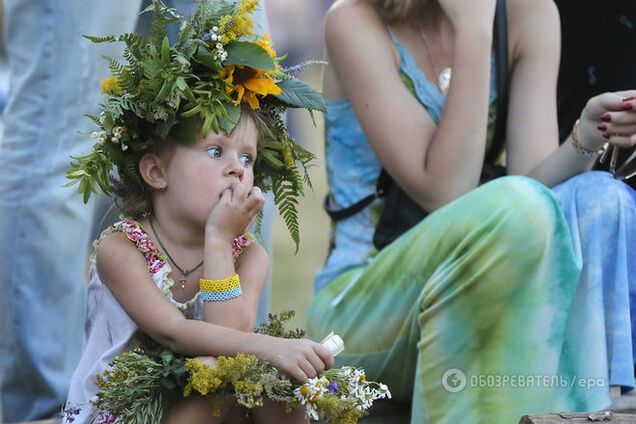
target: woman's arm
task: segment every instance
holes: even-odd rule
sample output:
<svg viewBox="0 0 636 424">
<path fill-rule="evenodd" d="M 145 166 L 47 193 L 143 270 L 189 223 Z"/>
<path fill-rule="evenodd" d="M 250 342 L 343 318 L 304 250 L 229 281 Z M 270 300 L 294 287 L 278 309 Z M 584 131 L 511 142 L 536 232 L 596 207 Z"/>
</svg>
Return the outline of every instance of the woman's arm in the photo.
<svg viewBox="0 0 636 424">
<path fill-rule="evenodd" d="M 549 186 L 556 185 L 573 175 L 590 169 L 594 161 L 576 152 L 569 142 L 559 148 L 556 103 L 556 87 L 559 68 L 560 48 L 560 26 L 557 8 L 551 0 L 536 0 L 531 3 L 521 0 L 509 0 L 509 21 L 511 30 L 514 63 L 511 84 L 507 139 L 507 164 L 509 174 L 528 175 Z"/>
<path fill-rule="evenodd" d="M 452 16 L 455 35 L 452 82 L 445 112 L 438 128 L 423 107 L 404 85 L 398 72 L 393 47 L 384 24 L 371 2 L 356 2 L 342 1 L 331 8 L 327 16 L 325 28 L 327 51 L 340 86 L 350 101 L 374 151 L 383 165 L 398 183 L 425 209 L 433 210 L 476 187 L 478 183 L 484 154 L 489 92 L 492 28 L 495 1 L 491 0 L 465 2 L 446 2 L 447 13 Z"/>
<path fill-rule="evenodd" d="M 584 156 L 573 147 L 570 136 L 559 148 L 556 103 L 556 89 L 560 52 L 560 26 L 557 8 L 551 0 L 508 0 L 511 31 L 514 63 L 512 76 L 507 139 L 507 166 L 510 174 L 528 175 L 550 187 L 560 183 L 572 176 L 590 170 L 597 158 Z M 632 123 L 636 124 L 636 115 L 622 109 L 626 106 L 622 98 L 632 94 L 628 93 L 606 94 L 590 99 L 581 116 L 581 123 L 577 131 L 580 142 L 590 150 L 598 149 L 607 141 L 596 127 L 601 122 L 600 117 L 609 111 L 617 125 L 606 123 L 609 132 L 616 131 L 630 133 Z M 608 141 L 621 145 L 631 145 L 625 138 L 613 137 Z"/>
<path fill-rule="evenodd" d="M 178 309 L 170 303 L 154 284 L 149 276 L 145 260 L 139 251 L 120 233 L 114 233 L 102 240 L 97 251 L 97 270 L 102 281 L 110 290 L 124 310 L 143 332 L 147 334 L 155 341 L 177 352 L 192 356 L 232 356 L 239 352 L 255 355 L 271 363 L 282 371 L 301 381 L 305 380 L 333 364 L 333 358 L 322 345 L 306 340 L 287 340 L 232 329 L 200 321 L 186 319 Z"/>
</svg>

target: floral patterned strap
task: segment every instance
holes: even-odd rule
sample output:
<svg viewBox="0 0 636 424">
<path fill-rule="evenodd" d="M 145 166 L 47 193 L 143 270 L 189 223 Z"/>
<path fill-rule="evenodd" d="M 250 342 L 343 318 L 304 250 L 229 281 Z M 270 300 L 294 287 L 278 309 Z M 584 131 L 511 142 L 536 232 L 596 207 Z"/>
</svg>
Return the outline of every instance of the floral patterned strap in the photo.
<svg viewBox="0 0 636 424">
<path fill-rule="evenodd" d="M 242 235 L 232 240 L 232 248 L 233 258 L 235 262 L 239 257 L 245 248 L 251 244 L 255 239 L 251 233 L 247 232 Z"/>
<path fill-rule="evenodd" d="M 147 262 L 148 268 L 153 275 L 157 272 L 165 265 L 166 261 L 161 252 L 154 247 L 147 233 L 143 230 L 138 222 L 131 219 L 125 219 L 115 223 L 105 230 L 100 237 L 100 240 L 106 236 L 114 232 L 121 232 L 131 241 L 135 244 L 137 248 L 144 256 Z"/>
<path fill-rule="evenodd" d="M 149 236 L 141 227 L 137 221 L 130 219 L 125 219 L 115 223 L 105 230 L 100 237 L 100 240 L 113 232 L 122 232 L 129 240 L 133 242 L 146 259 L 149 271 L 154 275 L 157 272 L 164 266 L 167 260 L 162 252 L 154 247 Z M 236 261 L 246 247 L 250 245 L 255 239 L 253 235 L 247 232 L 232 241 L 232 252 L 234 261 Z"/>
</svg>

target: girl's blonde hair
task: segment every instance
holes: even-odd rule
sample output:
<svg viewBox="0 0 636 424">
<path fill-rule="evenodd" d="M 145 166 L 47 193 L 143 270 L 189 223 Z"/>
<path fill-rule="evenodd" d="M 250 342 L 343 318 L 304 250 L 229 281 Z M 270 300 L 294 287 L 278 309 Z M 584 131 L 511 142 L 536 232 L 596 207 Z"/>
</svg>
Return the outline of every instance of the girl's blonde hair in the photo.
<svg viewBox="0 0 636 424">
<path fill-rule="evenodd" d="M 428 0 L 375 0 L 377 5 L 382 11 L 385 17 L 389 22 L 402 21 L 409 21 L 418 20 L 420 17 L 425 5 L 430 1 Z"/>
</svg>

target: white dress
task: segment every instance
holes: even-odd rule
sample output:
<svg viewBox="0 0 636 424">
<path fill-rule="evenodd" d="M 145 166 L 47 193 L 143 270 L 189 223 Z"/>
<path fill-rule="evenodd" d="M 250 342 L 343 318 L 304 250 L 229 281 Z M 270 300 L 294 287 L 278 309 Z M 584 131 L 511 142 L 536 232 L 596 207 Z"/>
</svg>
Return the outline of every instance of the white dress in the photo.
<svg viewBox="0 0 636 424">
<path fill-rule="evenodd" d="M 140 346 L 140 336 L 137 326 L 120 305 L 109 289 L 100 279 L 95 266 L 95 254 L 91 258 L 90 279 L 87 298 L 87 313 L 84 332 L 83 352 L 79 363 L 73 375 L 63 415 L 63 424 L 82 424 L 91 422 L 95 411 L 91 401 L 96 395 L 98 391 L 94 378 L 110 368 L 109 364 L 117 355 Z M 133 242 L 146 259 L 154 284 L 188 319 L 202 319 L 202 305 L 198 294 L 185 304 L 175 301 L 170 290 L 174 282 L 169 276 L 171 268 L 164 254 L 153 246 L 149 237 L 136 221 L 126 219 L 116 223 L 103 232 L 99 239 L 94 244 L 95 248 L 102 239 L 113 232 L 122 232 Z M 234 240 L 232 245 L 235 261 L 243 248 L 251 243 L 252 235 L 246 234 Z"/>
</svg>

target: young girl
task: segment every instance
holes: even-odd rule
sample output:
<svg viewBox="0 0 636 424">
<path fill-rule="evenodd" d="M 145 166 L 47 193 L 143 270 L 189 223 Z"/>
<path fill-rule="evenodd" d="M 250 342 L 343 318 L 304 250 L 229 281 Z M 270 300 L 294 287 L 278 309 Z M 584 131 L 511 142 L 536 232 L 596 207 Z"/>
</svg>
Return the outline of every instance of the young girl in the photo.
<svg viewBox="0 0 636 424">
<path fill-rule="evenodd" d="M 185 23 L 179 44 L 166 48 L 167 38 L 152 36 L 161 42 L 161 56 L 132 50 L 129 44 L 127 54 L 143 57 L 145 61 L 132 61 L 128 70 L 105 83 L 106 101 L 99 121 L 102 131 L 95 136 L 102 139 L 88 156 L 80 158 L 69 175 L 81 175 L 80 190 L 97 183 L 110 192 L 117 192 L 121 212 L 134 219 L 124 219 L 105 231 L 97 242 L 91 268 L 84 352 L 72 380 L 67 403 L 74 413 L 66 417 L 66 422 L 84 423 L 98 418 L 90 401 L 97 393 L 95 378 L 109 368 L 109 361 L 121 353 L 139 346 L 143 334 L 176 352 L 192 356 L 229 356 L 242 352 L 255 355 L 301 382 L 332 366 L 334 360 L 327 349 L 313 341 L 281 339 L 253 333 L 260 294 L 269 269 L 267 253 L 246 230 L 263 206 L 263 194 L 254 184 L 257 159 L 264 143 L 273 149 L 264 154 L 292 155 L 284 170 L 297 174 L 292 156 L 299 151 L 284 130 L 280 116 L 283 92 L 266 71 L 276 69 L 267 37 L 255 43 L 243 41 L 232 44 L 232 37 L 246 36 L 247 15 L 257 2 L 244 1 L 230 11 L 201 3 L 193 19 Z M 143 105 L 139 99 L 145 96 L 156 100 L 164 84 L 157 84 L 156 92 L 150 92 L 153 81 L 142 72 L 155 65 L 174 66 L 181 73 L 184 54 L 193 65 L 160 105 L 170 115 L 161 123 L 149 118 L 142 108 L 151 107 L 156 117 L 157 105 Z M 213 418 L 210 399 L 191 397 L 164 412 L 162 423 L 208 423 L 245 419 L 245 413 L 224 408 L 221 417 Z M 268 404 L 251 412 L 253 422 L 305 422 L 303 409 L 286 415 L 283 407 Z M 275 184 L 295 179 L 260 164 L 261 178 L 267 177 Z M 93 170 L 97 168 L 109 170 L 115 165 L 120 179 L 106 185 Z M 211 98 L 223 107 L 222 113 L 213 114 L 210 108 L 198 114 L 190 112 Z M 233 48 L 239 49 L 250 46 L 241 62 L 223 66 Z M 133 93 L 140 93 L 131 109 L 113 110 L 108 105 L 131 98 Z M 155 23 L 172 12 L 155 2 Z M 175 119 L 168 136 L 160 137 L 158 126 Z M 267 105 L 272 93 L 280 95 L 275 110 Z M 187 42 L 200 44 L 199 51 L 179 48 Z M 211 119 L 217 119 L 220 129 L 205 131 Z M 180 92 L 190 102 L 179 109 Z M 224 26 L 215 20 L 224 15 L 229 17 Z M 238 114 L 234 124 L 226 122 L 232 113 Z M 240 70 L 248 75 L 249 81 L 241 80 Z M 201 81 L 211 81 L 209 86 L 196 85 Z M 200 55 L 209 54 L 214 63 Z M 251 68 L 258 63 L 263 69 Z"/>
<path fill-rule="evenodd" d="M 329 65 L 325 74 L 327 161 L 331 210 L 351 210 L 373 197 L 382 167 L 428 216 L 378 252 L 373 236 L 380 217 L 390 205 L 388 197 L 377 199 L 334 225 L 334 245 L 326 264 L 317 277 L 316 294 L 308 310 L 309 332 L 315 336 L 333 328 L 347 341 L 348 351 L 337 359 L 360 366 L 393 388 L 394 398 L 412 403 L 411 423 L 517 422 L 523 414 L 571 410 L 586 411 L 609 406 L 609 384 L 634 387 L 629 302 L 636 279 L 636 209 L 633 191 L 606 173 L 588 172 L 607 142 L 624 147 L 636 142 L 636 91 L 604 94 L 590 100 L 567 142 L 559 147 L 556 114 L 559 25 L 558 14 L 551 0 L 506 0 L 510 67 L 510 96 L 506 142 L 507 177 L 479 186 L 498 105 L 493 30 L 497 0 L 338 0 L 327 13 L 325 31 Z"/>
</svg>

